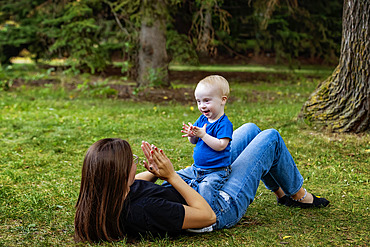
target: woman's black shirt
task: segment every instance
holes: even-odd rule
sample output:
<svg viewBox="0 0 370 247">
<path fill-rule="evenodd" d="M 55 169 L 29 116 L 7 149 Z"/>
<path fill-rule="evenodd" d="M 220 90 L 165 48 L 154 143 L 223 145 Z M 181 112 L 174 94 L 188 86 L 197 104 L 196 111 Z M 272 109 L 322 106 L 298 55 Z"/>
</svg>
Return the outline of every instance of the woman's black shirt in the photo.
<svg viewBox="0 0 370 247">
<path fill-rule="evenodd" d="M 135 180 L 125 201 L 125 205 L 120 218 L 120 222 L 122 229 L 127 235 L 132 236 L 145 235 L 148 233 L 154 236 L 157 235 L 164 236 L 165 234 L 174 235 L 181 233 L 185 214 L 185 210 L 183 206 L 186 202 L 180 194 L 173 188 L 168 188 L 143 180 Z"/>
</svg>

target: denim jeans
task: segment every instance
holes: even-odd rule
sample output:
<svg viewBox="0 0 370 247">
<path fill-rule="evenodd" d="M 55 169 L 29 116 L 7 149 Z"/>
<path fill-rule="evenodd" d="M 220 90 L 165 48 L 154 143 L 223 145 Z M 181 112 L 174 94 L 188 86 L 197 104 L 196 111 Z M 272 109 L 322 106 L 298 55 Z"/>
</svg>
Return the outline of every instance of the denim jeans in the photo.
<svg viewBox="0 0 370 247">
<path fill-rule="evenodd" d="M 187 168 L 177 171 L 181 178 L 195 190 L 206 200 L 213 210 L 217 210 L 214 207 L 216 198 L 218 197 L 220 188 L 224 185 L 228 178 L 231 172 L 230 166 L 222 168 L 210 169 L 206 169 L 198 168 L 193 165 Z M 171 186 L 168 182 L 165 182 L 161 185 L 166 187 Z"/>
<path fill-rule="evenodd" d="M 231 146 L 231 167 L 232 171 L 228 178 L 227 182 L 221 187 L 214 204 L 212 207 L 216 213 L 217 219 L 215 229 L 229 228 L 235 225 L 244 215 L 248 207 L 254 199 L 260 180 L 262 180 L 267 188 L 274 191 L 280 187 L 284 192 L 288 196 L 295 194 L 302 186 L 303 182 L 303 178 L 299 172 L 294 161 L 278 131 L 272 129 L 261 131 L 255 124 L 247 123 L 234 131 Z"/>
</svg>

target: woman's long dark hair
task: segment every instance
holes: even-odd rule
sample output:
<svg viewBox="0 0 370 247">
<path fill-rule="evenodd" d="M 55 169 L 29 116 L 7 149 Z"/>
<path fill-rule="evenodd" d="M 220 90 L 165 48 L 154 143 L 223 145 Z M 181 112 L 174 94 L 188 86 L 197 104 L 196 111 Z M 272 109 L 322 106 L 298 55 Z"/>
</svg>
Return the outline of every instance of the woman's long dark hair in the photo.
<svg viewBox="0 0 370 247">
<path fill-rule="evenodd" d="M 123 232 L 118 221 L 123 208 L 125 198 L 128 192 L 128 180 L 133 161 L 133 156 L 131 148 L 128 142 L 117 138 L 108 138 L 97 141 L 87 151 L 83 164 L 80 192 L 76 206 L 75 223 L 75 241 L 79 242 L 81 241 L 96 242 L 101 240 L 106 241 L 115 241 L 123 238 Z"/>
</svg>

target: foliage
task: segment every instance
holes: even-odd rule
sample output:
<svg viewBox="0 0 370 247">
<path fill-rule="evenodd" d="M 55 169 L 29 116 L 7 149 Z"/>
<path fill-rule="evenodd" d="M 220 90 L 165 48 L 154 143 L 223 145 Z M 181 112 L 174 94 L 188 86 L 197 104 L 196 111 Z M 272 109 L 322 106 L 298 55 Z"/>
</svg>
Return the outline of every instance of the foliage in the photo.
<svg viewBox="0 0 370 247">
<path fill-rule="evenodd" d="M 30 2 L 26 0 L 21 0 L 19 1 L 13 0 L 7 1 L 0 1 L 0 62 L 3 64 L 10 64 L 9 59 L 14 56 L 17 56 L 20 51 L 25 48 L 29 49 L 34 55 L 37 58 L 47 54 L 47 40 L 43 37 L 41 28 L 40 28 L 39 24 L 45 17 L 44 13 L 31 11 L 42 1 L 34 1 Z"/>
<path fill-rule="evenodd" d="M 0 68 L 0 91 L 6 91 L 10 89 L 10 87 L 12 87 L 14 78 L 11 77 L 9 78 L 7 71 L 9 67 L 6 67 L 4 70 L 1 66 Z"/>
<path fill-rule="evenodd" d="M 109 60 L 109 55 L 104 46 L 100 44 L 98 38 L 99 33 L 103 27 L 99 27 L 96 21 L 93 17 L 93 9 L 85 3 L 86 1 L 68 3 L 65 7 L 64 13 L 58 18 L 44 21 L 44 25 L 48 26 L 50 34 L 49 37 L 56 40 L 50 48 L 51 52 L 62 54 L 68 58 L 68 64 L 72 66 L 72 68 L 79 68 L 83 69 L 86 65 L 94 74 L 95 70 L 101 71 Z M 53 27 L 57 26 L 61 27 L 58 29 Z"/>
<path fill-rule="evenodd" d="M 274 14 L 271 19 L 267 22 L 267 28 L 261 30 L 256 34 L 260 37 L 257 40 L 259 47 L 264 48 L 264 50 L 270 52 L 275 51 L 277 58 L 282 58 L 287 60 L 304 56 L 322 58 L 328 62 L 332 61 L 336 61 L 339 56 L 341 31 L 341 21 L 342 5 L 338 2 L 316 3 L 315 9 L 312 5 L 312 2 L 308 3 L 303 1 L 301 6 L 296 9 L 294 14 L 289 14 L 288 6 L 281 6 L 275 10 Z M 317 9 L 327 10 L 327 13 L 318 12 Z M 333 12 L 335 8 L 338 12 Z"/>
<path fill-rule="evenodd" d="M 189 33 L 192 41 L 195 45 L 197 49 L 197 51 L 201 53 L 201 55 L 207 55 L 207 54 L 215 56 L 217 55 L 217 41 L 215 38 L 215 30 L 230 33 L 228 17 L 229 19 L 231 16 L 228 12 L 221 8 L 224 0 L 210 0 L 202 1 L 198 0 L 194 2 L 195 8 L 192 20 L 192 26 Z M 218 24 L 215 29 L 214 22 Z"/>
<path fill-rule="evenodd" d="M 50 75 L 54 70 L 54 68 L 50 68 L 46 70 L 37 69 L 35 65 L 23 65 L 13 64 L 15 65 L 0 66 L 0 91 L 6 91 L 11 89 L 13 85 L 16 81 L 24 83 L 41 80 L 46 80 L 50 79 Z"/>
<path fill-rule="evenodd" d="M 62 54 L 68 58 L 68 63 L 74 68 L 82 69 L 89 68 L 92 73 L 96 71 L 102 71 L 111 61 L 111 56 L 113 52 L 120 51 L 121 55 L 130 50 L 130 44 L 124 38 L 126 35 L 119 29 L 110 7 L 100 1 L 92 0 L 80 1 L 68 3 L 58 19 L 57 18 L 45 21 L 44 23 L 48 28 L 50 36 L 56 40 L 50 48 L 51 52 Z"/>
<path fill-rule="evenodd" d="M 294 10 L 287 3 L 295 1 L 276 1 L 262 0 L 254 1 L 234 0 L 181 1 L 177 0 L 165 0 L 166 9 L 157 10 L 167 12 L 166 17 L 168 53 L 174 62 L 197 63 L 195 48 L 200 44 L 199 36 L 203 33 L 205 9 L 210 9 L 212 13 L 209 39 L 207 44 L 210 52 L 220 55 L 247 57 L 251 55 L 263 55 L 268 54 L 277 58 L 277 62 L 284 61 L 291 62 L 298 57 L 319 58 L 334 64 L 339 55 L 341 30 L 342 1 L 298 1 Z M 89 71 L 93 73 L 104 70 L 111 62 L 112 57 L 127 61 L 128 65 L 121 69 L 135 79 L 138 60 L 140 26 L 144 13 L 150 10 L 145 8 L 151 1 L 107 0 L 102 1 L 96 0 L 59 0 L 55 1 L 39 0 L 35 1 L 21 0 L 0 0 L 0 59 L 2 64 L 8 64 L 10 59 L 24 49 L 30 50 L 33 60 L 60 58 L 67 58 L 67 64 L 73 72 Z M 163 12 L 152 14 L 154 18 Z M 270 3 L 280 2 L 279 6 Z M 265 19 L 267 11 L 269 18 Z M 266 9 L 266 6 L 274 6 Z"/>
<path fill-rule="evenodd" d="M 134 152 L 143 158 L 139 146 L 143 139 L 155 144 L 167 153 L 177 169 L 182 168 L 192 163 L 192 145 L 182 138 L 180 131 L 182 122 L 195 121 L 200 114 L 193 105 L 183 105 L 175 102 L 160 104 L 99 98 L 92 99 L 81 95 L 74 97 L 76 91 L 69 91 L 60 86 L 32 87 L 26 84 L 0 93 L 0 204 L 0 246 L 76 246 L 72 238 L 74 229 L 73 220 L 81 179 L 80 172 L 84 155 L 90 145 L 101 138 L 118 137 L 128 140 L 131 144 Z M 279 130 L 305 180 L 305 188 L 331 200 L 329 208 L 306 210 L 277 207 L 275 197 L 261 185 L 253 202 L 239 224 L 232 228 L 205 234 L 185 234 L 177 238 L 145 239 L 130 243 L 124 241 L 113 244 L 100 244 L 104 246 L 214 246 L 269 246 L 273 245 L 312 246 L 362 246 L 369 242 L 369 226 L 366 222 L 369 202 L 369 168 L 370 137 L 368 133 L 360 135 L 336 134 L 317 132 L 296 119 L 303 103 L 317 85 L 327 74 L 314 80 L 311 76 L 284 80 L 272 76 L 271 81 L 236 82 L 230 80 L 232 101 L 227 103 L 226 113 L 236 128 L 247 122 L 254 122 L 263 129 L 272 128 Z M 144 167 L 138 166 L 138 171 L 143 171 Z"/>
<path fill-rule="evenodd" d="M 67 66 L 71 67 L 73 71 L 77 71 L 89 69 L 93 74 L 97 71 L 102 71 L 111 61 L 111 56 L 113 52 L 119 51 L 123 54 L 129 51 L 130 45 L 121 37 L 125 35 L 118 28 L 109 7 L 100 1 L 94 0 L 87 0 L 85 1 L 41 1 L 35 2 L 31 5 L 26 4 L 27 1 L 10 2 L 2 6 L 2 11 L 7 11 L 7 14 L 2 16 L 3 22 L 9 23 L 8 18 L 17 20 L 6 25 L 1 29 L 0 42 L 0 49 L 15 50 L 10 54 L 5 54 L 2 58 L 3 62 L 8 61 L 11 56 L 16 56 L 21 49 L 27 48 L 31 53 L 36 54 L 34 59 L 42 58 L 49 59 L 57 57 L 62 58 L 67 58 Z M 21 3 L 27 8 L 20 8 Z"/>
<path fill-rule="evenodd" d="M 107 98 L 105 97 L 110 97 L 115 96 L 118 94 L 117 90 L 111 88 L 108 84 L 108 79 L 101 81 L 90 83 L 88 79 L 85 79 L 83 83 L 78 85 L 77 88 L 77 92 L 78 92 L 82 95 L 89 97 L 95 97 L 97 96 Z"/>
<path fill-rule="evenodd" d="M 166 47 L 167 51 L 172 63 L 184 64 L 195 65 L 199 64 L 199 61 L 198 56 L 194 48 L 189 41 L 187 36 L 183 34 L 180 34 L 176 31 L 172 29 L 168 29 L 166 33 Z"/>
<path fill-rule="evenodd" d="M 230 36 L 223 32 L 218 32 L 217 35 L 220 42 L 224 47 L 223 52 L 232 50 L 234 54 L 240 54 L 244 55 L 250 53 L 257 55 L 263 55 L 268 53 L 271 56 L 275 56 L 279 62 L 283 61 L 290 61 L 299 57 L 312 58 L 320 58 L 331 64 L 337 63 L 340 52 L 342 13 L 342 1 L 297 1 L 298 5 L 292 10 L 292 6 L 286 3 L 290 1 L 281 1 L 280 4 L 271 9 L 268 8 L 265 0 L 251 1 L 249 6 L 245 4 L 245 1 L 224 1 L 223 8 L 233 16 L 230 20 Z M 271 11 L 266 20 L 266 12 Z M 220 46 L 219 50 L 223 51 Z"/>
<path fill-rule="evenodd" d="M 160 87 L 164 85 L 164 78 L 165 74 L 164 73 L 164 69 L 162 68 L 149 68 L 148 71 L 146 81 L 150 82 L 149 83 L 148 86 L 156 87 Z"/>
</svg>

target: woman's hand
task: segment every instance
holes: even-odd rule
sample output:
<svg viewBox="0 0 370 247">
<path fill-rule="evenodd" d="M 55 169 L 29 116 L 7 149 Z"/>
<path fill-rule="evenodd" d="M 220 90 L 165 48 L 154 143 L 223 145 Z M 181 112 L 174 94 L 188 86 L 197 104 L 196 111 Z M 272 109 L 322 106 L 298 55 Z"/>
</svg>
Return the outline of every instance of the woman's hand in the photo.
<svg viewBox="0 0 370 247">
<path fill-rule="evenodd" d="M 164 154 L 163 150 L 159 149 L 153 145 L 151 145 L 147 142 L 142 142 L 142 149 L 148 161 L 144 161 L 144 165 L 149 172 L 150 172 L 157 177 L 163 180 L 167 180 L 172 176 L 176 173 L 175 172 L 172 164 L 168 157 Z"/>
<path fill-rule="evenodd" d="M 151 172 L 158 169 L 156 164 L 153 159 L 151 153 L 152 148 L 153 150 L 154 145 L 150 145 L 148 142 L 142 141 L 142 143 L 141 147 L 145 156 L 147 160 L 146 162 L 144 159 L 143 164 L 144 162 L 144 167 L 150 172 Z"/>
<path fill-rule="evenodd" d="M 157 147 L 153 147 L 155 148 L 151 151 L 152 157 L 154 161 L 157 166 L 157 169 L 154 169 L 153 174 L 160 178 L 161 179 L 165 180 L 169 180 L 176 174 L 173 165 L 169 159 L 164 153 L 162 149 L 158 149 Z"/>
</svg>

